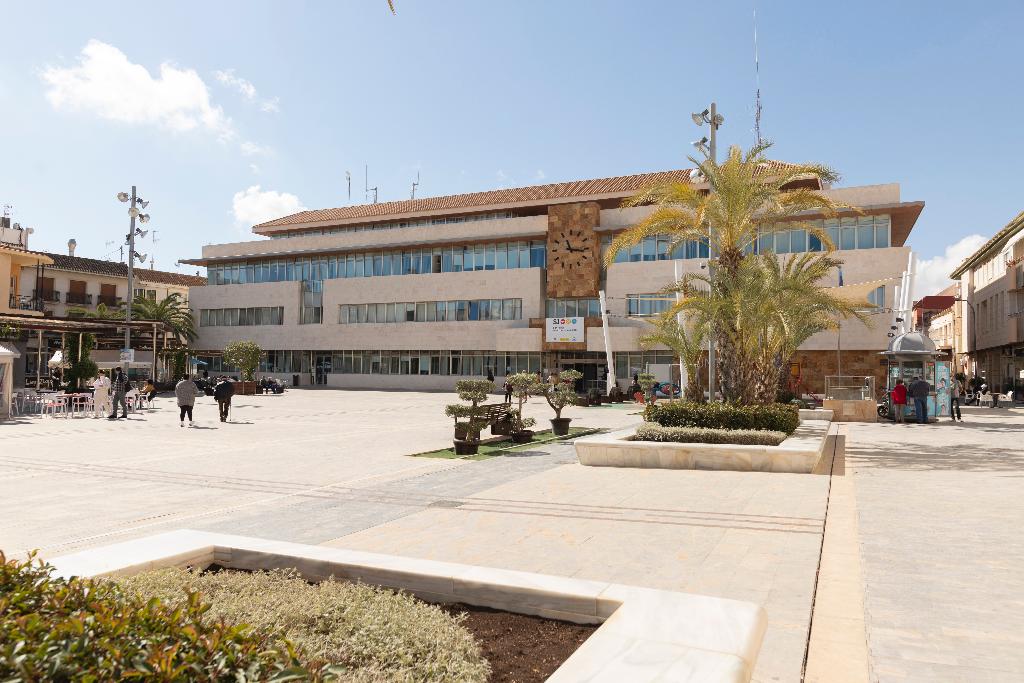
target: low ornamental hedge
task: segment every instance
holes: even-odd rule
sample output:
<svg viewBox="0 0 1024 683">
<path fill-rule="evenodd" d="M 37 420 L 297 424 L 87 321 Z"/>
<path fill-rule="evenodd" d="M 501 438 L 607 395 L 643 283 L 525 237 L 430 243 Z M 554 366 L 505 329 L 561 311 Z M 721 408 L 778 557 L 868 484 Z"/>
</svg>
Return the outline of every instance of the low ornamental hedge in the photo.
<svg viewBox="0 0 1024 683">
<path fill-rule="evenodd" d="M 197 593 L 209 604 L 208 620 L 248 624 L 261 631 L 273 631 L 293 648 L 300 662 L 310 667 L 328 663 L 345 672 L 338 680 L 348 683 L 383 683 L 425 681 L 457 681 L 461 683 L 484 683 L 490 678 L 490 667 L 472 634 L 460 623 L 464 620 L 447 614 L 439 607 L 422 602 L 411 595 L 365 584 L 326 580 L 312 585 L 293 570 L 197 572 L 180 568 L 165 568 L 114 579 L 126 594 L 141 599 L 157 598 L 169 605 L 180 605 L 189 595 Z"/>
<path fill-rule="evenodd" d="M 207 608 L 195 593 L 173 608 L 158 599 L 144 600 L 127 596 L 116 584 L 107 581 L 76 578 L 68 580 L 51 576 L 52 568 L 32 559 L 27 561 L 9 560 L 0 552 L 0 681 L 20 682 L 49 681 L 59 683 L 74 681 L 199 681 L 210 682 L 320 680 L 335 678 L 330 671 L 309 671 L 302 666 L 289 648 L 281 648 L 272 633 L 204 618 Z"/>
<path fill-rule="evenodd" d="M 790 434 L 794 432 L 799 424 L 798 406 L 779 404 L 741 406 L 721 403 L 701 403 L 673 401 L 655 404 L 647 407 L 644 414 L 645 421 L 658 424 L 664 427 L 694 427 L 710 429 L 775 431 Z"/>
<path fill-rule="evenodd" d="M 777 446 L 788 437 L 780 431 L 757 430 L 714 429 L 697 427 L 664 427 L 655 423 L 643 423 L 635 432 L 634 441 L 688 443 L 759 445 Z"/>
</svg>

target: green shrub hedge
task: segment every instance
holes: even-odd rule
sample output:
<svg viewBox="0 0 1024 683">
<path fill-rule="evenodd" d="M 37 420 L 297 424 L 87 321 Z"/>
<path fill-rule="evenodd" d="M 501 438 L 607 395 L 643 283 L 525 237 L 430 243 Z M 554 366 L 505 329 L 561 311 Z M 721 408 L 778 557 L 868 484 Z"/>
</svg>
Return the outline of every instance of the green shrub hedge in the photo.
<svg viewBox="0 0 1024 683">
<path fill-rule="evenodd" d="M 786 434 L 778 431 L 754 430 L 714 429 L 696 427 L 664 427 L 656 423 L 643 423 L 637 430 L 633 440 L 639 441 L 752 445 L 762 445 L 777 446 L 787 438 Z"/>
<path fill-rule="evenodd" d="M 712 429 L 753 430 L 776 431 L 791 434 L 799 426 L 799 414 L 797 406 L 780 404 L 741 406 L 719 403 L 704 404 L 700 403 L 672 401 L 655 404 L 646 408 L 644 415 L 646 421 L 656 423 L 665 427 L 696 427 Z"/>
<path fill-rule="evenodd" d="M 74 578 L 67 580 L 50 576 L 53 569 L 37 561 L 9 560 L 0 552 L 0 680 L 24 682 L 49 681 L 60 683 L 75 681 L 245 681 L 322 680 L 333 677 L 328 669 L 312 672 L 302 667 L 293 653 L 268 631 L 220 622 L 206 617 L 207 608 L 196 594 L 186 595 L 174 608 L 157 599 L 147 600 L 126 596 L 113 582 Z"/>
</svg>

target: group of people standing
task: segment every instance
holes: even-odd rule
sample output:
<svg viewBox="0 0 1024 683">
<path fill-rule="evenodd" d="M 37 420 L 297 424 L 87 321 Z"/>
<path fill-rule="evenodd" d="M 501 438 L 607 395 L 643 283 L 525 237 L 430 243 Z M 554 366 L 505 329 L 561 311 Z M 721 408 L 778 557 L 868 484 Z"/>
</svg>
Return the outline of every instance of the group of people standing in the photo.
<svg viewBox="0 0 1024 683">
<path fill-rule="evenodd" d="M 920 376 L 915 376 L 910 384 L 906 385 L 902 379 L 897 379 L 896 383 L 891 392 L 891 398 L 895 422 L 903 423 L 907 406 L 912 400 L 917 424 L 928 424 L 928 400 L 931 390 L 931 385 Z M 953 421 L 962 421 L 961 406 L 961 400 L 965 392 L 964 388 L 958 379 L 953 378 L 950 384 L 949 392 L 950 402 L 950 414 Z"/>
<path fill-rule="evenodd" d="M 115 367 L 112 372 L 112 376 L 108 378 L 104 370 L 100 370 L 93 384 L 94 391 L 93 395 L 94 417 L 100 417 L 105 412 L 110 412 L 108 420 L 127 419 L 128 401 L 133 392 L 141 392 L 149 400 L 156 396 L 157 391 L 151 379 L 146 380 L 141 390 L 136 389 L 127 376 L 120 367 Z M 118 407 L 122 414 L 118 417 Z"/>
</svg>

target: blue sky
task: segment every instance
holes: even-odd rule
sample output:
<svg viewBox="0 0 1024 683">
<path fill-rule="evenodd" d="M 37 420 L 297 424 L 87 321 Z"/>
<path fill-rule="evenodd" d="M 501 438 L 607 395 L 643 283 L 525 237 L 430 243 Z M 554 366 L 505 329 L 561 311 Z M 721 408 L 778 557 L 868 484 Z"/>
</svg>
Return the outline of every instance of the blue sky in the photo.
<svg viewBox="0 0 1024 683">
<path fill-rule="evenodd" d="M 317 208 L 347 204 L 345 170 L 353 172 L 352 203 L 362 203 L 364 162 L 383 200 L 406 198 L 418 170 L 421 196 L 684 167 L 698 132 L 687 115 L 715 98 L 726 119 L 720 141 L 748 145 L 753 141 L 754 87 L 751 2 L 549 2 L 495 3 L 397 0 L 398 15 L 390 16 L 384 0 L 345 2 L 6 3 L 4 59 L 0 61 L 1 204 L 13 204 L 14 220 L 35 227 L 33 247 L 59 251 L 74 236 L 80 256 L 109 256 L 126 231 L 125 209 L 113 196 L 135 182 L 148 200 L 159 243 L 144 241 L 139 251 L 155 252 L 157 267 L 173 270 L 176 259 L 199 256 L 201 244 L 239 240 L 257 216 L 298 207 Z M 759 0 L 758 12 L 764 135 L 776 142 L 776 158 L 827 162 L 842 171 L 845 185 L 900 181 L 904 199 L 928 202 L 910 242 L 930 268 L 941 270 L 986 236 L 1021 210 L 1019 160 L 1024 149 L 1019 28 L 1024 22 L 1024 2 L 769 2 Z"/>
</svg>

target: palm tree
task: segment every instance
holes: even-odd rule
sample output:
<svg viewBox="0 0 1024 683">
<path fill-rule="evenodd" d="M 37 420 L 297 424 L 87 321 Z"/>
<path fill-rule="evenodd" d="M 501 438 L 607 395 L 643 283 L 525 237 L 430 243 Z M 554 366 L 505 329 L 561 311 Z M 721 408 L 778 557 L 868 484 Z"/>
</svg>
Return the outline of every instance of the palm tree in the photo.
<svg viewBox="0 0 1024 683">
<path fill-rule="evenodd" d="M 174 292 L 159 302 L 138 295 L 132 303 L 133 309 L 133 318 L 159 322 L 169 326 L 180 339 L 190 342 L 196 338 L 195 321 L 190 310 L 181 298 L 180 293 Z"/>
<path fill-rule="evenodd" d="M 699 370 L 703 353 L 703 348 L 707 335 L 707 326 L 698 322 L 689 326 L 678 321 L 676 314 L 661 314 L 654 324 L 654 330 L 640 337 L 640 344 L 644 348 L 660 345 L 668 348 L 680 358 L 687 372 L 686 386 L 681 388 L 684 398 L 690 401 L 704 402 L 704 391 L 699 378 Z"/>
<path fill-rule="evenodd" d="M 741 320 L 742 304 L 731 291 L 749 284 L 739 271 L 762 227 L 785 220 L 790 228 L 803 228 L 830 252 L 834 247 L 825 232 L 812 222 L 800 218 L 801 214 L 833 216 L 839 208 L 851 208 L 810 187 L 808 183 L 830 184 L 840 178 L 835 171 L 821 164 L 791 164 L 770 160 L 765 155 L 772 143 L 757 144 L 745 153 L 737 146 L 731 147 L 726 159 L 720 164 L 707 157 L 702 161 L 690 157 L 711 191 L 686 182 L 672 182 L 648 189 L 623 202 L 623 206 L 655 205 L 653 213 L 614 238 L 606 255 L 606 265 L 610 265 L 619 251 L 630 248 L 655 235 L 668 235 L 673 249 L 688 241 L 708 243 L 714 268 L 714 277 L 692 278 L 689 289 L 702 278 L 707 291 L 706 311 L 722 318 L 711 318 L 718 350 L 717 371 L 726 400 L 751 399 L 748 390 L 754 372 L 749 359 L 737 345 L 747 340 L 748 332 L 732 327 Z"/>
<path fill-rule="evenodd" d="M 870 322 L 864 312 L 867 302 L 857 302 L 838 295 L 822 284 L 843 262 L 829 254 L 803 253 L 780 259 L 771 254 L 761 255 L 750 263 L 755 264 L 760 275 L 756 279 L 758 291 L 744 293 L 757 297 L 767 309 L 763 317 L 757 349 L 754 400 L 760 403 L 772 402 L 776 397 L 784 368 L 802 343 L 818 332 L 836 329 L 841 319 L 852 317 L 866 323 Z"/>
</svg>

